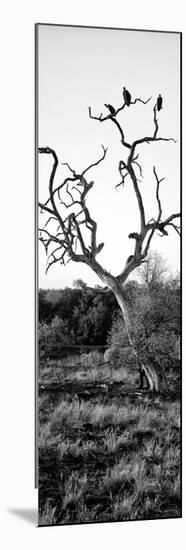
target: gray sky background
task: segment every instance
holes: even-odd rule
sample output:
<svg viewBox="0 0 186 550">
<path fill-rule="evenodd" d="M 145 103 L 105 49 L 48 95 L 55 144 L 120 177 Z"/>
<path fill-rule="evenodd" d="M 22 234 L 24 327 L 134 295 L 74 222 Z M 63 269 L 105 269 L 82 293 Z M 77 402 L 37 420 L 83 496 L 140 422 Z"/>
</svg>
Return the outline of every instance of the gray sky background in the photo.
<svg viewBox="0 0 186 550">
<path fill-rule="evenodd" d="M 103 163 L 89 172 L 89 181 L 94 180 L 94 186 L 89 195 L 87 201 L 91 213 L 98 224 L 98 243 L 103 241 L 105 245 L 98 257 L 100 263 L 114 274 L 118 274 L 124 265 L 128 256 L 133 253 L 133 241 L 128 238 L 128 233 L 139 230 L 139 217 L 136 200 L 131 183 L 127 177 L 124 190 L 121 186 L 116 192 L 115 185 L 119 182 L 118 161 L 126 157 L 126 153 L 120 142 L 119 132 L 110 121 L 101 124 L 88 116 L 88 105 L 92 106 L 92 113 L 96 115 L 107 112 L 104 103 L 111 103 L 118 108 L 122 103 L 122 89 L 124 85 L 129 89 L 133 97 L 153 98 L 146 106 L 138 103 L 120 114 L 118 120 L 123 124 L 126 139 L 130 141 L 153 133 L 153 107 L 160 92 L 164 101 L 163 108 L 159 115 L 159 135 L 166 137 L 174 137 L 178 142 L 146 144 L 139 148 L 141 164 L 143 168 L 144 179 L 140 185 L 148 218 L 157 214 L 157 206 L 155 198 L 155 182 L 152 171 L 155 166 L 159 177 L 167 178 L 161 184 L 160 193 L 163 209 L 163 217 L 179 210 L 180 192 L 180 145 L 179 141 L 180 127 L 180 53 L 179 34 L 174 34 L 117 30 L 47 26 L 39 25 L 39 146 L 47 145 L 55 149 L 60 162 L 67 162 L 78 171 L 82 170 L 101 156 L 101 144 L 109 148 Z M 58 288 L 72 285 L 73 280 L 82 277 L 89 285 L 100 284 L 99 280 L 87 266 L 70 262 L 66 267 L 56 264 L 45 276 L 46 258 L 42 243 L 39 247 L 39 286 L 43 288 Z M 174 230 L 170 228 L 169 237 L 162 238 L 155 236 L 152 247 L 162 253 L 174 273 L 179 269 L 179 257 L 180 247 L 179 238 Z M 48 196 L 48 182 L 51 166 L 51 157 L 42 154 L 39 158 L 39 197 L 42 203 Z M 66 169 L 60 164 L 56 178 L 56 186 L 67 174 Z"/>
</svg>

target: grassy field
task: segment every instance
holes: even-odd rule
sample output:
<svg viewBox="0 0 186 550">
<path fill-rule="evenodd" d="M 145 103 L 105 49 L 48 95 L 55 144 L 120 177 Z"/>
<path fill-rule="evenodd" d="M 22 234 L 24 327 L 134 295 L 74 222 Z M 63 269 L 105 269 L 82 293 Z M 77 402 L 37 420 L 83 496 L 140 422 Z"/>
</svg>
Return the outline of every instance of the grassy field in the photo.
<svg viewBox="0 0 186 550">
<path fill-rule="evenodd" d="M 141 392 L 137 389 L 138 380 L 136 371 L 122 366 L 105 365 L 101 356 L 86 354 L 82 356 L 72 356 L 60 361 L 41 362 L 39 384 L 39 525 L 49 525 L 164 518 L 181 517 L 180 472 L 180 405 L 179 392 L 172 391 L 166 395 L 151 396 L 147 391 Z"/>
</svg>

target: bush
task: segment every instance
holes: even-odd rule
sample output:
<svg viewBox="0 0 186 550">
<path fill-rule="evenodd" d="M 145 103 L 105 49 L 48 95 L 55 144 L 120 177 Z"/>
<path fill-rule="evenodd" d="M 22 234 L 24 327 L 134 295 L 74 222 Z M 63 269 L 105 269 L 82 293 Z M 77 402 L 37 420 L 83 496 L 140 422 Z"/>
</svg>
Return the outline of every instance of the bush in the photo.
<svg viewBox="0 0 186 550">
<path fill-rule="evenodd" d="M 73 344 L 73 333 L 69 332 L 68 323 L 64 321 L 56 316 L 51 322 L 50 324 L 40 323 L 39 328 L 39 350 L 40 358 L 52 357 L 57 358 L 63 355 L 64 351 L 64 346 Z"/>
<path fill-rule="evenodd" d="M 141 358 L 144 362 L 151 359 L 163 367 L 164 371 L 168 373 L 178 371 L 179 359 L 180 310 L 180 297 L 178 281 L 172 280 L 158 285 L 149 292 L 148 287 L 141 287 L 141 291 L 137 293 L 133 300 L 127 305 L 132 328 L 133 339 L 137 348 Z M 128 340 L 121 313 L 114 315 L 112 326 L 107 341 L 110 348 L 110 357 L 120 365 L 124 362 L 126 366 L 134 364 L 135 360 L 128 345 Z"/>
</svg>

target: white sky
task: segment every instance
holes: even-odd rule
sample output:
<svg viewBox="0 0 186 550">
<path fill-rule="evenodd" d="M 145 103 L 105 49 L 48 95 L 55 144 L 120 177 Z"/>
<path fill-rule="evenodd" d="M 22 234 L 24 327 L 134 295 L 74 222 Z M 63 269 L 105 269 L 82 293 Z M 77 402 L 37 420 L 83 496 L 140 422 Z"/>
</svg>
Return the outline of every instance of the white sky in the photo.
<svg viewBox="0 0 186 550">
<path fill-rule="evenodd" d="M 114 274 L 119 274 L 128 256 L 133 253 L 133 241 L 128 238 L 128 233 L 139 230 L 139 217 L 134 192 L 129 178 L 126 179 L 125 188 L 120 188 L 116 192 L 115 187 L 119 180 L 118 161 L 126 157 L 126 153 L 120 142 L 120 137 L 116 127 L 109 121 L 102 124 L 88 117 L 88 105 L 92 106 L 92 113 L 99 116 L 101 112 L 107 113 L 103 103 L 111 103 L 118 108 L 122 103 L 122 89 L 125 85 L 130 91 L 133 98 L 138 97 L 146 99 L 152 95 L 152 99 L 146 106 L 138 103 L 125 110 L 117 117 L 125 130 L 125 136 L 128 141 L 153 133 L 153 107 L 159 93 L 163 95 L 164 107 L 159 114 L 159 135 L 166 137 L 174 137 L 178 142 L 146 144 L 139 148 L 141 165 L 145 176 L 140 186 L 148 218 L 156 215 L 155 186 L 152 170 L 155 164 L 158 176 L 167 178 L 161 184 L 160 193 L 163 209 L 163 217 L 179 210 L 180 190 L 180 145 L 179 141 L 180 127 L 180 39 L 178 34 L 151 32 L 65 27 L 39 25 L 39 146 L 49 146 L 55 149 L 60 162 L 67 162 L 79 172 L 98 159 L 101 154 L 101 144 L 109 148 L 103 163 L 89 173 L 89 181 L 94 180 L 94 186 L 89 195 L 87 201 L 92 216 L 98 223 L 98 243 L 103 241 L 105 246 L 97 258 L 100 263 Z M 45 276 L 46 258 L 42 243 L 39 247 L 39 286 L 45 288 L 71 286 L 74 279 L 81 278 L 91 285 L 100 283 L 99 279 L 87 266 L 70 262 L 66 267 L 56 264 Z M 179 238 L 174 230 L 170 228 L 169 237 L 161 238 L 156 236 L 151 247 L 162 253 L 168 260 L 168 264 L 173 271 L 179 270 L 179 257 L 180 247 Z M 48 198 L 48 182 L 52 161 L 51 156 L 41 155 L 39 159 L 39 195 L 41 202 Z M 59 166 L 55 183 L 60 182 L 67 174 L 63 167 Z"/>
</svg>

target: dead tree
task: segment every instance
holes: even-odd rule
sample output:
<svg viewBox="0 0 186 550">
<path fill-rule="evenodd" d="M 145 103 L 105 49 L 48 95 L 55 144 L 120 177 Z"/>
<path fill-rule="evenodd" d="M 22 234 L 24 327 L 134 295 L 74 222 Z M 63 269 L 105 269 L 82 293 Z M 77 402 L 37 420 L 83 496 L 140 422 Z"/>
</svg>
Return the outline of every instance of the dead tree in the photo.
<svg viewBox="0 0 186 550">
<path fill-rule="evenodd" d="M 120 180 L 115 187 L 123 187 L 127 176 L 131 184 L 137 201 L 140 223 L 138 232 L 132 232 L 127 236 L 133 240 L 134 246 L 133 254 L 129 257 L 122 272 L 115 276 L 106 270 L 96 258 L 104 246 L 103 242 L 97 243 L 97 223 L 93 218 L 87 205 L 86 199 L 94 184 L 87 176 L 90 170 L 104 161 L 107 151 L 106 147 L 102 146 L 102 154 L 98 160 L 87 167 L 80 173 L 76 172 L 68 163 L 64 163 L 67 167 L 69 174 L 59 185 L 55 186 L 55 177 L 59 162 L 56 152 L 50 147 L 39 147 L 39 153 L 51 155 L 53 164 L 49 180 L 49 195 L 45 203 L 39 203 L 40 211 L 47 215 L 47 221 L 39 230 L 39 239 L 44 245 L 47 256 L 47 264 L 46 271 L 57 262 L 63 265 L 70 261 L 83 263 L 89 266 L 98 276 L 105 286 L 100 292 L 106 292 L 109 288 L 113 292 L 121 309 L 130 345 L 137 362 L 142 383 L 145 375 L 152 391 L 158 391 L 161 387 L 161 372 L 153 363 L 148 361 L 145 365 L 141 360 L 132 335 L 131 324 L 125 301 L 124 286 L 130 274 L 145 261 L 155 232 L 159 232 L 160 236 L 168 236 L 168 229 L 172 228 L 180 235 L 180 230 L 175 221 L 180 218 L 180 213 L 171 213 L 167 218 L 163 217 L 160 195 L 160 185 L 164 178 L 159 179 L 155 166 L 153 170 L 156 187 L 157 216 L 148 221 L 146 219 L 144 205 L 139 183 L 138 172 L 142 179 L 143 174 L 137 151 L 139 145 L 148 144 L 159 141 L 166 142 L 170 141 L 175 142 L 174 138 L 159 137 L 159 125 L 157 115 L 157 104 L 153 108 L 153 123 L 154 129 L 152 135 L 142 137 L 129 143 L 125 136 L 125 132 L 116 116 L 127 107 L 131 109 L 138 101 L 146 105 L 151 99 L 143 100 L 139 98 L 130 101 L 130 107 L 124 98 L 121 106 L 108 114 L 93 117 L 91 107 L 89 107 L 89 117 L 101 123 L 111 122 L 117 128 L 123 147 L 128 153 L 128 160 L 121 159 L 118 166 Z"/>
<path fill-rule="evenodd" d="M 139 277 L 141 281 L 145 285 L 149 292 L 158 285 L 163 282 L 165 276 L 168 271 L 168 268 L 164 259 L 157 251 L 153 252 L 150 251 L 147 257 L 145 262 L 138 268 L 137 272 Z"/>
</svg>

